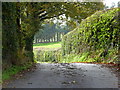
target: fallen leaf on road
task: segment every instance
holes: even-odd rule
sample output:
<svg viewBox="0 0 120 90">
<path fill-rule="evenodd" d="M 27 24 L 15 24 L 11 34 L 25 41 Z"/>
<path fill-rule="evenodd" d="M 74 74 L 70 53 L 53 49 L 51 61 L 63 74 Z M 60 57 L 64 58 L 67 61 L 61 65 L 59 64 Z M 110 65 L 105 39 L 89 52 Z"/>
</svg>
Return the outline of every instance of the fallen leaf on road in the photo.
<svg viewBox="0 0 120 90">
<path fill-rule="evenodd" d="M 74 84 L 77 82 L 75 81 L 70 82 Z"/>
<path fill-rule="evenodd" d="M 62 82 L 62 84 L 70 84 L 70 82 Z"/>
<path fill-rule="evenodd" d="M 31 84 L 33 83 L 29 83 L 27 84 Z"/>
</svg>

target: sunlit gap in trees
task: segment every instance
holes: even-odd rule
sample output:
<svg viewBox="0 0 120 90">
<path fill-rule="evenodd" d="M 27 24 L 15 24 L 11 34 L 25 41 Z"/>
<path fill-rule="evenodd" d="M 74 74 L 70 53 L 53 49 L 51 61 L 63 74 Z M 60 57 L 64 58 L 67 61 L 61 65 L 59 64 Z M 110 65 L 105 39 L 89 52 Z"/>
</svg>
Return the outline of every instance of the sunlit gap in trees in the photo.
<svg viewBox="0 0 120 90">
<path fill-rule="evenodd" d="M 110 0 L 103 0 L 105 5 L 109 8 L 119 7 L 120 1 L 120 0 L 112 0 L 114 1 Z"/>
</svg>

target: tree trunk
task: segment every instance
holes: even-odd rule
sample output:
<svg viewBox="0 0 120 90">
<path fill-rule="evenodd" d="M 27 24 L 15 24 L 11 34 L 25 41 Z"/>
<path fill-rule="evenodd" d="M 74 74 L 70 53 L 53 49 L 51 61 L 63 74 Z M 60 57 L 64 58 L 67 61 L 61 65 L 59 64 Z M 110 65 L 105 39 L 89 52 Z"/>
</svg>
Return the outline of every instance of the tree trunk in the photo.
<svg viewBox="0 0 120 90">
<path fill-rule="evenodd" d="M 31 62 L 35 61 L 33 59 L 33 37 L 27 37 L 25 41 L 26 47 L 25 45 L 25 49 L 26 53 L 25 52 L 27 59 L 28 57 L 28 61 L 33 61 Z"/>
</svg>

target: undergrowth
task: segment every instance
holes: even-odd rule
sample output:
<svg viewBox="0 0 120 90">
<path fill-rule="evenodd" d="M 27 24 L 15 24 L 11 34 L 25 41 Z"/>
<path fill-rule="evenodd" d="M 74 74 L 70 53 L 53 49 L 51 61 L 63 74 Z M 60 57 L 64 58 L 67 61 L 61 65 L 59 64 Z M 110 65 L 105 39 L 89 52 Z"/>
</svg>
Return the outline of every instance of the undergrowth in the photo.
<svg viewBox="0 0 120 90">
<path fill-rule="evenodd" d="M 62 54 L 61 50 L 55 51 L 37 51 L 33 54 L 35 55 L 34 60 L 37 62 L 41 62 L 56 63 L 65 63 L 80 62 L 87 62 L 94 63 L 92 62 L 99 63 L 112 63 L 110 62 L 115 63 L 117 63 L 117 54 L 116 50 L 113 49 L 109 50 L 107 55 L 105 57 L 100 55 L 103 53 L 103 50 L 96 50 L 96 52 L 94 51 L 90 51 L 77 54 L 71 53 L 72 54 L 62 55 Z"/>
<path fill-rule="evenodd" d="M 3 71 L 2 74 L 2 81 L 10 79 L 12 75 L 14 75 L 23 70 L 25 70 L 33 65 L 32 63 L 29 63 L 23 66 L 15 66 L 15 65 L 11 67 L 10 68 Z"/>
</svg>

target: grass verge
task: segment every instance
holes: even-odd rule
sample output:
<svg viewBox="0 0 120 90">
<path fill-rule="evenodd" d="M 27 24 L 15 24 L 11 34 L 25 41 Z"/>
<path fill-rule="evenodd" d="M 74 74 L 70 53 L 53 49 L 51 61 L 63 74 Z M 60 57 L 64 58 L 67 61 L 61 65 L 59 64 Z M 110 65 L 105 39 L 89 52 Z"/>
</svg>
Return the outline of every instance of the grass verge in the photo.
<svg viewBox="0 0 120 90">
<path fill-rule="evenodd" d="M 13 74 L 14 75 L 17 74 L 17 73 L 27 69 L 33 65 L 34 64 L 30 63 L 28 64 L 27 64 L 23 66 L 13 66 L 8 69 L 4 70 L 2 73 L 2 81 L 7 80 L 9 80 Z"/>
</svg>

